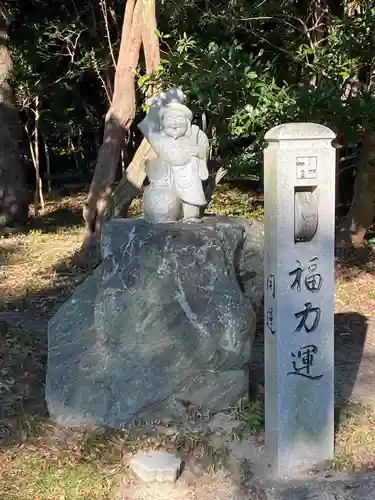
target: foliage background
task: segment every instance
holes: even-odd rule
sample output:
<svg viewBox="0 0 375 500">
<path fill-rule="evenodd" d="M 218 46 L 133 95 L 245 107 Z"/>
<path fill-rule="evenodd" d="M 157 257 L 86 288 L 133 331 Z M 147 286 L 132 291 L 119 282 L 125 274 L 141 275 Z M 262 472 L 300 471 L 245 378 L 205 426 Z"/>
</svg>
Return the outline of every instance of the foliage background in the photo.
<svg viewBox="0 0 375 500">
<path fill-rule="evenodd" d="M 138 113 L 129 138 L 128 158 L 122 158 L 125 165 L 141 139 L 135 124 L 142 118 L 145 91 L 156 77 L 164 86 L 177 85 L 182 87 L 199 123 L 205 127 L 211 140 L 213 161 L 218 165 L 229 167 L 231 174 L 261 177 L 261 155 L 264 133 L 273 126 L 286 121 L 315 121 L 329 126 L 337 133 L 342 149 L 342 167 L 349 169 L 344 159 L 360 145 L 362 128 L 374 129 L 373 65 L 375 58 L 375 9 L 370 2 L 299 1 L 293 0 L 251 2 L 244 0 L 163 0 L 158 3 L 158 23 L 162 54 L 162 65 L 159 74 L 145 78 L 142 60 L 139 68 L 138 89 Z M 47 0 L 7 1 L 14 17 L 9 35 L 14 63 L 13 83 L 22 113 L 23 124 L 33 129 L 35 95 L 41 96 L 40 131 L 50 149 L 52 165 L 52 179 L 58 182 L 81 179 L 90 180 L 101 141 L 105 114 L 111 99 L 114 68 L 112 53 L 117 57 L 124 5 L 123 0 L 70 0 L 63 2 L 51 2 Z M 23 151 L 31 183 L 33 178 L 33 169 L 25 135 Z M 346 184 L 352 183 L 356 162 L 349 162 L 350 175 L 344 176 Z"/>
</svg>

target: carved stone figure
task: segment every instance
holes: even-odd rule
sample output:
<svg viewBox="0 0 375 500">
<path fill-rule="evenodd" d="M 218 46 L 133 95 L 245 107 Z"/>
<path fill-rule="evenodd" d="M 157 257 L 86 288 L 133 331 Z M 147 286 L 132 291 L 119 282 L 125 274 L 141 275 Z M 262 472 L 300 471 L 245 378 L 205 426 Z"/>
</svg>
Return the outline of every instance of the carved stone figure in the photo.
<svg viewBox="0 0 375 500">
<path fill-rule="evenodd" d="M 207 137 L 199 127 L 192 124 L 192 112 L 183 103 L 183 94 L 173 88 L 166 94 L 159 95 L 150 102 L 151 107 L 146 117 L 138 127 L 149 142 L 157 157 L 147 161 L 146 171 L 150 181 L 150 186 L 145 190 L 144 203 L 145 218 L 154 222 L 161 222 L 177 220 L 183 216 L 184 219 L 192 219 L 199 218 L 200 207 L 205 206 L 207 202 L 204 194 L 202 182 L 208 178 L 207 164 L 209 145 Z M 176 199 L 180 201 L 181 209 L 177 208 Z"/>
</svg>

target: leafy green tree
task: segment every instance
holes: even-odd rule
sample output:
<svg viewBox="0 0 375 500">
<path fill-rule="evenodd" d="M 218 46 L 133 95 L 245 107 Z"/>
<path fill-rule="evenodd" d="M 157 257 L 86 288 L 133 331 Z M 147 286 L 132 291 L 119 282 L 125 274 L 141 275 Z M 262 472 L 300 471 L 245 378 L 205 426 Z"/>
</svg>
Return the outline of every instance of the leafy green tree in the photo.
<svg viewBox="0 0 375 500">
<path fill-rule="evenodd" d="M 252 3 L 239 0 L 210 2 L 165 0 L 159 28 L 166 36 L 161 36 L 164 52 L 163 66 L 158 76 L 165 84 L 180 84 L 187 93 L 190 101 L 206 117 L 216 161 L 230 167 L 232 172 L 261 175 L 263 138 L 268 129 L 280 123 L 290 121 L 315 121 L 331 127 L 336 133 L 341 147 L 338 159 L 337 176 L 351 167 L 356 173 L 355 193 L 352 205 L 340 235 L 356 246 L 362 245 L 364 236 L 373 219 L 375 176 L 372 166 L 375 151 L 373 118 L 375 110 L 374 90 L 375 58 L 374 32 L 375 26 L 375 9 L 371 3 L 365 0 L 343 4 L 339 2 L 321 0 L 299 1 L 289 0 Z M 360 132 L 365 129 L 360 159 L 351 154 L 354 147 L 362 142 Z M 149 81 L 142 79 L 141 84 L 146 87 Z M 353 163 L 348 165 L 348 156 Z"/>
<path fill-rule="evenodd" d="M 90 194 L 90 225 L 93 230 L 100 200 L 106 205 L 112 185 L 118 176 L 120 152 L 128 139 L 127 164 L 142 140 L 135 125 L 143 117 L 145 97 L 156 89 L 174 85 L 182 87 L 192 108 L 196 111 L 195 119 L 204 127 L 210 138 L 212 168 L 225 167 L 234 175 L 253 175 L 261 179 L 264 133 L 279 123 L 290 121 L 315 121 L 331 127 L 336 133 L 340 146 L 337 165 L 338 199 L 341 203 L 344 191 L 350 191 L 353 177 L 344 180 L 349 171 L 356 176 L 353 203 L 339 235 L 359 247 L 373 218 L 373 204 L 375 185 L 373 162 L 375 136 L 373 122 L 374 110 L 375 10 L 370 0 L 269 0 L 265 2 L 248 2 L 244 0 L 165 0 L 157 3 L 158 32 L 160 47 L 160 65 L 155 53 L 154 27 L 144 22 L 153 10 L 151 0 L 73 0 L 62 2 L 8 0 L 5 4 L 13 10 L 14 22 L 9 33 L 14 63 L 14 84 L 23 122 L 35 147 L 35 102 L 39 103 L 38 123 L 42 176 L 46 177 L 46 162 L 49 154 L 52 173 L 69 167 L 90 176 L 94 163 L 103 165 L 96 172 L 105 172 L 105 164 L 111 165 L 99 190 L 96 173 Z M 114 143 L 100 141 L 109 116 L 113 116 L 115 72 L 120 54 L 121 28 L 126 5 L 133 16 L 137 3 L 141 30 L 134 31 L 132 57 L 133 76 L 120 102 L 116 101 L 117 110 L 123 105 L 123 126 Z M 139 34 L 143 42 L 147 31 L 149 37 L 144 46 L 149 48 L 138 58 Z M 114 147 L 103 155 L 103 143 Z M 125 197 L 137 192 L 124 189 Z M 31 149 L 23 147 L 31 160 Z"/>
</svg>

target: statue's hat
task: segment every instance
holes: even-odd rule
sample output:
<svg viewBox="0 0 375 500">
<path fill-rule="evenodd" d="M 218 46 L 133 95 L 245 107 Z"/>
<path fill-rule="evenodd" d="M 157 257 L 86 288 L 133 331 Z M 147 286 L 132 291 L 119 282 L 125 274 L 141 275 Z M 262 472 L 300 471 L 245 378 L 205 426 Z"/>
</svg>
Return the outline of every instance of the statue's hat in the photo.
<svg viewBox="0 0 375 500">
<path fill-rule="evenodd" d="M 166 114 L 171 111 L 177 111 L 182 114 L 190 121 L 192 121 L 193 117 L 193 115 L 191 111 L 188 107 L 181 103 L 180 102 L 172 101 L 161 108 L 159 114 L 161 120 L 164 120 L 163 119 L 165 115 Z"/>
</svg>

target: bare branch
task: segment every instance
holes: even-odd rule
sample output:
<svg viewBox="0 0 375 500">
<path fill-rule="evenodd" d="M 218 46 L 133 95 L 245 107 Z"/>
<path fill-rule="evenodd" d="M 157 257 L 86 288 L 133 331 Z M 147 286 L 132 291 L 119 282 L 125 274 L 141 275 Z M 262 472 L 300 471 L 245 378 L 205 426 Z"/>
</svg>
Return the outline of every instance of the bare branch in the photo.
<svg viewBox="0 0 375 500">
<path fill-rule="evenodd" d="M 262 41 L 266 43 L 270 46 L 278 51 L 282 52 L 286 54 L 294 59 L 295 58 L 294 54 L 281 47 L 277 46 L 268 40 L 257 33 L 253 30 L 251 30 L 252 34 Z"/>
<path fill-rule="evenodd" d="M 94 51 L 91 52 L 91 57 L 94 69 L 97 74 L 98 77 L 106 94 L 108 102 L 111 106 L 112 100 L 112 98 L 109 90 L 103 77 L 102 77 Z"/>
<path fill-rule="evenodd" d="M 273 16 L 262 16 L 258 17 L 242 18 L 237 18 L 237 20 L 251 23 L 253 21 L 275 21 L 290 27 L 291 28 L 302 33 L 303 31 L 300 29 L 295 25 L 288 21 L 283 17 Z"/>
<path fill-rule="evenodd" d="M 238 18 L 238 20 L 243 21 L 258 21 L 271 20 L 275 20 L 276 18 L 272 16 L 260 16 L 258 17 Z"/>
<path fill-rule="evenodd" d="M 10 11 L 5 5 L 3 1 L 0 1 L 0 16 L 2 17 L 5 22 L 7 27 L 13 22 L 13 16 L 10 12 Z"/>
<path fill-rule="evenodd" d="M 112 60 L 115 70 L 117 66 L 113 50 L 113 48 L 110 35 L 108 19 L 108 14 L 106 0 L 99 0 L 100 7 L 102 12 L 106 33 L 108 44 Z"/>
</svg>

